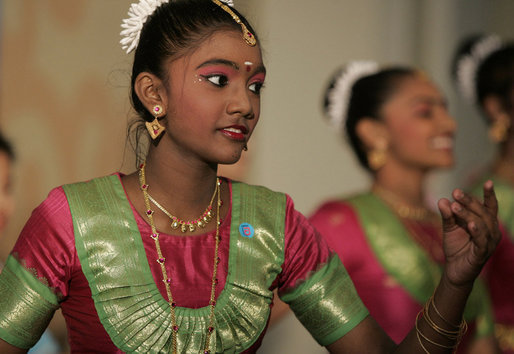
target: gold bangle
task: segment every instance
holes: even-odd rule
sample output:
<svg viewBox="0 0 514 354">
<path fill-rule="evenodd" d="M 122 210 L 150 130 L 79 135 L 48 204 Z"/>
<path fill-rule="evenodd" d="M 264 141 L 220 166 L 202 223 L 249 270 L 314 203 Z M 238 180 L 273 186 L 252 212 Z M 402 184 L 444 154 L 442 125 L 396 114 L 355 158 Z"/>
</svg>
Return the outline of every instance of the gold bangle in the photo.
<svg viewBox="0 0 514 354">
<path fill-rule="evenodd" d="M 441 314 L 435 305 L 434 296 L 435 295 L 432 295 L 429 300 L 428 304 L 432 304 L 432 306 L 437 315 L 446 323 L 449 325 L 460 329 L 462 325 L 462 321 L 459 325 L 456 325 L 445 319 Z M 463 321 L 465 322 L 464 319 Z"/>
<path fill-rule="evenodd" d="M 416 333 L 418 341 L 421 347 L 425 352 L 426 354 L 430 354 L 430 353 L 425 347 L 422 343 L 422 341 L 418 331 Z"/>
<path fill-rule="evenodd" d="M 427 322 L 435 331 L 444 336 L 450 339 L 460 339 L 466 332 L 468 327 L 466 322 L 463 318 L 459 326 L 452 325 L 451 323 L 442 317 L 440 313 L 437 312 L 440 318 L 448 324 L 454 327 L 458 327 L 458 330 L 448 330 L 441 327 L 436 324 L 431 318 L 429 314 L 429 306 L 431 302 L 434 308 L 435 308 L 433 301 L 433 297 L 431 297 L 429 301 L 425 305 L 424 312 L 424 316 Z"/>
<path fill-rule="evenodd" d="M 419 317 L 422 311 L 420 311 L 417 315 L 416 317 L 415 326 L 420 343 L 421 345 L 421 342 L 419 336 L 420 336 L 428 342 L 436 346 L 443 348 L 450 349 L 454 349 L 458 346 L 458 342 L 455 344 L 450 346 L 448 345 L 438 343 L 432 340 L 423 334 L 420 330 L 418 326 Z M 427 350 L 425 349 L 423 345 L 422 344 L 423 349 Z"/>
<path fill-rule="evenodd" d="M 423 311 L 423 315 L 426 321 L 432 329 L 441 335 L 453 340 L 459 340 L 466 331 L 467 329 L 467 323 L 463 320 L 459 329 L 454 331 L 445 329 L 437 325 L 431 318 L 428 310 L 428 306 L 426 306 Z"/>
<path fill-rule="evenodd" d="M 425 352 L 426 354 L 430 354 L 430 353 L 425 347 L 422 342 L 419 331 L 418 325 L 419 315 L 421 313 L 418 313 L 416 317 L 415 323 L 416 335 L 419 343 L 421 347 Z"/>
</svg>

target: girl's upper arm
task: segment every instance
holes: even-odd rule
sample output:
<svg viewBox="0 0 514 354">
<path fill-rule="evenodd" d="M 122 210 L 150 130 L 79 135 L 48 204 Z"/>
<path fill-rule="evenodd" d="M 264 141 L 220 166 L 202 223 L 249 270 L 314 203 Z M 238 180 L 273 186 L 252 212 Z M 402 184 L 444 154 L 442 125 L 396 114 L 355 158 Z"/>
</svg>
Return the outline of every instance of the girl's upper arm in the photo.
<svg viewBox="0 0 514 354">
<path fill-rule="evenodd" d="M 394 343 L 371 316 L 368 316 L 354 328 L 342 337 L 326 347 L 331 353 L 390 353 L 395 347 Z"/>
</svg>

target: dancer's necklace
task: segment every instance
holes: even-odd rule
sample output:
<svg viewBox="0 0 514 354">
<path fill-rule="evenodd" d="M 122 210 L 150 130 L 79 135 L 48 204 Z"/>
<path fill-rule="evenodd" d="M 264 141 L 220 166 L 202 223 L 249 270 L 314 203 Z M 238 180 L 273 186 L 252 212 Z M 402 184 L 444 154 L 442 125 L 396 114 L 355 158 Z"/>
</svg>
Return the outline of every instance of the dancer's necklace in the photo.
<svg viewBox="0 0 514 354">
<path fill-rule="evenodd" d="M 168 211 L 159 203 L 147 192 L 149 200 L 170 218 L 171 222 L 171 227 L 174 231 L 180 227 L 180 230 L 184 233 L 187 231 L 194 232 L 198 226 L 199 227 L 204 228 L 212 219 L 212 207 L 213 203 L 216 193 L 216 188 L 215 188 L 209 204 L 203 214 L 198 218 L 194 220 L 190 221 L 185 221 L 173 215 Z"/>
<path fill-rule="evenodd" d="M 402 201 L 398 196 L 391 192 L 377 185 L 373 185 L 372 192 L 381 199 L 394 210 L 396 214 L 402 218 L 420 221 L 427 221 L 438 220 L 437 214 L 424 207 L 418 207 L 409 205 Z"/>
<path fill-rule="evenodd" d="M 148 190 L 149 186 L 146 182 L 145 171 L 145 163 L 140 165 L 139 175 L 140 187 L 142 191 L 146 209 L 146 213 L 151 227 L 152 233 L 150 236 L 154 241 L 158 256 L 157 262 L 159 263 L 161 269 L 170 308 L 172 329 L 172 353 L 177 354 L 177 335 L 179 331 L 179 327 L 177 323 L 175 311 L 176 304 L 174 301 L 171 290 L 171 279 L 167 274 L 165 263 L 166 260 L 161 251 L 159 240 L 159 233 L 157 232 L 153 217 L 154 212 L 151 208 Z M 210 308 L 209 323 L 206 333 L 206 340 L 204 348 L 204 354 L 210 353 L 210 339 L 211 335 L 214 331 L 214 311 L 216 303 L 215 298 L 215 293 L 217 281 L 217 270 L 219 262 L 218 254 L 220 238 L 219 235 L 221 198 L 220 191 L 220 181 L 217 177 L 215 189 L 211 202 L 217 194 L 216 213 L 215 253 L 214 251 L 213 270 L 211 284 L 211 291 L 209 304 Z"/>
</svg>

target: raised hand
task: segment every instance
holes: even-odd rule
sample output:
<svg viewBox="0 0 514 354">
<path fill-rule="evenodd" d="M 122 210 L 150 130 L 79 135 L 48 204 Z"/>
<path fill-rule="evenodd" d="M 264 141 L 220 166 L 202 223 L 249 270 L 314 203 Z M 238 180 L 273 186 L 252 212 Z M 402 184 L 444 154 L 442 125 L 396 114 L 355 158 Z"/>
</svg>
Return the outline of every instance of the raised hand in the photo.
<svg viewBox="0 0 514 354">
<path fill-rule="evenodd" d="M 438 205 L 443 221 L 443 245 L 446 258 L 446 265 L 445 270 L 447 278 L 454 286 L 472 286 L 473 282 L 501 239 L 501 234 L 498 226 L 497 217 L 498 206 L 492 181 L 487 181 L 484 185 L 484 199 L 483 203 L 459 189 L 455 189 L 452 194 L 455 201 L 451 202 L 447 198 L 440 199 Z"/>
</svg>

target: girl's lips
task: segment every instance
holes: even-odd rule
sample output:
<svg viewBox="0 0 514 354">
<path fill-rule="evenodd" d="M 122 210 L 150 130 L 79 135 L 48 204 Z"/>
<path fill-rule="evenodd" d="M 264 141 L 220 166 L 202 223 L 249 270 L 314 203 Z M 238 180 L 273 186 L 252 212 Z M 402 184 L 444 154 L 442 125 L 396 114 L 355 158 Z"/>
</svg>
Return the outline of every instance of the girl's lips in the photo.
<svg viewBox="0 0 514 354">
<path fill-rule="evenodd" d="M 234 126 L 226 127 L 219 130 L 226 136 L 234 140 L 240 141 L 244 141 L 246 140 L 247 128 L 243 126 L 235 125 Z"/>
</svg>

